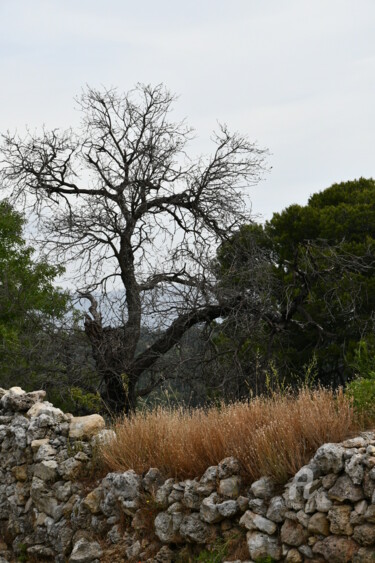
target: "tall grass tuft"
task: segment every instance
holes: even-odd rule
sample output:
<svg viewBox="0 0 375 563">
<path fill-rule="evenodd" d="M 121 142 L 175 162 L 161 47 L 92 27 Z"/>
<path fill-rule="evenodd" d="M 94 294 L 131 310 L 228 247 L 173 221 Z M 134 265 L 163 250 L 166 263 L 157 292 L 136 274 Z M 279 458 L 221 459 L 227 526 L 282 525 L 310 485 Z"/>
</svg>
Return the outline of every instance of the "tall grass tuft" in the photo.
<svg viewBox="0 0 375 563">
<path fill-rule="evenodd" d="M 199 477 L 210 465 L 216 465 L 225 457 L 234 456 L 241 462 L 244 478 L 248 483 L 264 475 L 273 476 L 279 483 L 283 483 L 311 458 L 317 448 L 325 442 L 339 442 L 359 430 L 361 424 L 350 399 L 340 391 L 336 394 L 326 389 L 312 390 L 304 387 L 297 395 L 285 393 L 274 394 L 270 397 L 255 398 L 249 402 L 239 402 L 214 408 L 190 410 L 158 408 L 152 412 L 146 411 L 117 421 L 114 426 L 116 437 L 102 449 L 102 457 L 111 471 L 134 469 L 138 474 L 157 466 L 165 475 L 181 479 Z"/>
</svg>

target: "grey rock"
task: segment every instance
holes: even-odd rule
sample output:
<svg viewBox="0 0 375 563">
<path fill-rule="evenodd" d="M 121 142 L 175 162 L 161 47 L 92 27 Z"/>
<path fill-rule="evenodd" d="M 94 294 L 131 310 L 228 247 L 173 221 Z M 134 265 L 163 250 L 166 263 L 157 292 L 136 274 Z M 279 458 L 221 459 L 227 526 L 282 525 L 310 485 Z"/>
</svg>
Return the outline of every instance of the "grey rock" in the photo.
<svg viewBox="0 0 375 563">
<path fill-rule="evenodd" d="M 27 393 L 18 387 L 13 387 L 1 397 L 0 402 L 1 406 L 5 409 L 17 412 L 18 411 L 23 412 L 29 410 L 30 407 L 37 402 L 40 402 L 45 397 L 46 393 L 45 391 L 38 391 Z"/>
<path fill-rule="evenodd" d="M 263 516 L 266 516 L 267 511 L 268 507 L 267 502 L 263 499 L 257 498 L 252 499 L 248 500 L 248 508 L 254 512 Z"/>
<path fill-rule="evenodd" d="M 320 447 L 317 451 L 313 459 L 317 464 L 320 468 L 323 473 L 339 473 L 343 469 L 344 465 L 344 457 L 345 449 L 341 446 L 337 444 L 329 443 Z"/>
<path fill-rule="evenodd" d="M 69 563 L 92 563 L 96 559 L 100 559 L 103 553 L 99 543 L 95 542 L 91 542 L 84 538 L 78 540 L 74 546 L 72 553 L 69 559 Z"/>
<path fill-rule="evenodd" d="M 362 463 L 363 459 L 363 456 L 359 454 L 355 454 L 350 459 L 345 462 L 345 471 L 350 477 L 354 484 L 359 485 L 361 484 L 363 479 L 364 473 L 364 467 Z"/>
<path fill-rule="evenodd" d="M 262 558 L 271 557 L 277 561 L 281 560 L 281 547 L 276 537 L 271 537 L 266 534 L 259 532 L 255 531 L 251 531 L 247 533 L 247 542 L 250 555 L 253 560 Z"/>
<path fill-rule="evenodd" d="M 286 510 L 285 500 L 280 496 L 276 496 L 271 499 L 266 515 L 266 517 L 274 522 L 278 523 L 282 522 L 285 514 Z"/>
<path fill-rule="evenodd" d="M 224 479 L 231 476 L 235 475 L 239 475 L 241 470 L 240 462 L 236 458 L 232 457 L 227 457 L 218 464 L 217 469 L 217 474 L 219 479 Z"/>
<path fill-rule="evenodd" d="M 165 481 L 159 469 L 155 468 L 150 468 L 144 476 L 142 481 L 143 487 L 147 492 L 154 493 Z"/>
<path fill-rule="evenodd" d="M 200 507 L 200 516 L 203 521 L 211 524 L 212 523 L 218 522 L 224 518 L 219 512 L 217 505 L 218 497 L 217 493 L 212 493 L 211 495 L 203 500 Z"/>
<path fill-rule="evenodd" d="M 179 532 L 180 526 L 182 522 L 183 517 L 182 513 L 170 514 L 161 511 L 156 517 L 154 522 L 155 532 L 156 536 L 164 543 L 180 543 L 182 540 L 181 536 Z"/>
<path fill-rule="evenodd" d="M 49 460 L 47 461 L 43 461 L 35 465 L 34 470 L 34 476 L 42 480 L 47 482 L 51 481 L 55 481 L 57 478 L 57 471 L 58 465 L 55 460 Z"/>
<path fill-rule="evenodd" d="M 275 483 L 272 478 L 268 477 L 263 477 L 252 484 L 250 489 L 254 496 L 263 499 L 269 499 L 273 496 L 275 489 Z"/>
<path fill-rule="evenodd" d="M 231 518 L 237 514 L 239 510 L 238 506 L 237 501 L 233 500 L 228 500 L 217 504 L 217 509 L 220 515 L 225 518 Z"/>
<path fill-rule="evenodd" d="M 354 485 L 354 484 L 348 475 L 341 475 L 337 480 L 332 488 L 328 492 L 328 496 L 331 500 L 335 500 L 341 502 L 348 501 L 352 502 L 356 502 L 364 498 L 364 494 L 362 488 L 358 485 Z"/>
<path fill-rule="evenodd" d="M 186 507 L 193 509 L 198 510 L 200 509 L 201 501 L 201 496 L 199 490 L 199 483 L 195 480 L 187 480 L 184 491 L 183 501 Z"/>
<path fill-rule="evenodd" d="M 328 512 L 331 507 L 333 503 L 332 502 L 329 498 L 327 492 L 323 489 L 322 489 L 318 491 L 317 492 L 315 496 L 316 509 L 320 512 Z"/>
<path fill-rule="evenodd" d="M 168 506 L 168 498 L 172 491 L 173 487 L 174 480 L 172 478 L 168 479 L 167 479 L 163 485 L 157 489 L 155 496 L 155 499 L 158 504 L 165 508 Z"/>
<path fill-rule="evenodd" d="M 213 540 L 215 536 L 215 529 L 204 522 L 201 521 L 198 514 L 194 513 L 193 514 L 185 516 L 182 521 L 180 528 L 180 533 L 182 537 L 188 540 L 195 542 L 199 544 L 205 544 Z"/>
<path fill-rule="evenodd" d="M 233 476 L 220 480 L 218 490 L 219 493 L 225 497 L 232 498 L 236 498 L 239 496 L 241 484 L 241 478 L 238 476 Z"/>
<path fill-rule="evenodd" d="M 254 513 L 250 511 L 246 511 L 240 520 L 240 525 L 244 527 L 248 530 L 258 530 L 267 534 L 271 535 L 275 533 L 277 529 L 277 525 L 273 522 L 264 517 Z"/>
<path fill-rule="evenodd" d="M 218 470 L 217 466 L 209 466 L 201 478 L 200 481 L 201 484 L 211 484 L 216 485 L 216 484 L 218 477 Z"/>
</svg>

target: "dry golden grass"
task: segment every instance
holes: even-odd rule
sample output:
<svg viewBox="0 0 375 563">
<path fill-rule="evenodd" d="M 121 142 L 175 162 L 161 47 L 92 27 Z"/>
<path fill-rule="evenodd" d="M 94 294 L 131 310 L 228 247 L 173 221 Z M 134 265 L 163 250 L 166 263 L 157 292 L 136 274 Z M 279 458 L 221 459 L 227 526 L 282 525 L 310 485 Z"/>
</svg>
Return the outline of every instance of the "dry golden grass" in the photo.
<svg viewBox="0 0 375 563">
<path fill-rule="evenodd" d="M 361 425 L 350 400 L 341 392 L 335 395 L 331 391 L 323 389 L 314 390 L 303 389 L 296 395 L 276 394 L 269 398 L 256 398 L 247 403 L 222 404 L 220 408 L 200 409 L 188 411 L 183 409 L 171 410 L 159 408 L 154 411 L 139 413 L 131 418 L 117 421 L 114 427 L 117 437 L 102 450 L 102 456 L 110 471 L 134 469 L 138 474 L 157 466 L 164 474 L 182 479 L 200 477 L 210 465 L 216 465 L 225 457 L 234 456 L 241 461 L 244 477 L 249 483 L 263 475 L 271 475 L 280 483 L 284 482 L 309 460 L 319 446 L 326 442 L 338 442 L 358 431 Z"/>
</svg>

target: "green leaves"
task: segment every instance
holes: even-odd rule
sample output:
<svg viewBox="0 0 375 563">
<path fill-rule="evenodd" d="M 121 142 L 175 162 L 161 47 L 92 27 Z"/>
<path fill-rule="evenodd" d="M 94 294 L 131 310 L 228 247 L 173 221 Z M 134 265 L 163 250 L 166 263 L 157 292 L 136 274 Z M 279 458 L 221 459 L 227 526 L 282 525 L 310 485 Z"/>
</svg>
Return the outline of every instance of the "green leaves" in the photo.
<svg viewBox="0 0 375 563">
<path fill-rule="evenodd" d="M 268 363 L 274 362 L 281 374 L 302 373 L 302 368 L 315 355 L 317 359 L 319 376 L 325 383 L 343 384 L 353 371 L 347 360 L 349 351 L 354 349 L 360 340 L 374 332 L 373 313 L 375 306 L 375 180 L 362 178 L 355 181 L 338 184 L 312 196 L 306 206 L 292 205 L 280 213 L 276 213 L 265 225 L 246 225 L 219 250 L 218 257 L 220 282 L 223 287 L 233 287 L 247 291 L 257 305 L 259 312 L 260 340 L 255 331 L 245 336 L 254 344 L 248 347 L 247 367 L 252 365 L 251 350 L 261 350 Z M 233 322 L 229 319 L 222 329 L 229 327 L 228 337 L 238 340 L 240 352 L 244 337 L 243 328 L 245 323 L 235 332 Z"/>
<path fill-rule="evenodd" d="M 14 363 L 15 357 L 30 340 L 32 333 L 39 330 L 51 319 L 61 316 L 65 310 L 67 305 L 68 295 L 56 289 L 53 284 L 55 277 L 63 271 L 63 267 L 55 267 L 42 260 L 33 260 L 33 249 L 26 245 L 23 235 L 24 219 L 21 214 L 15 211 L 7 201 L 0 201 L 0 352 L 2 373 L 7 370 L 9 359 Z M 20 355 L 19 366 L 23 360 Z"/>
</svg>

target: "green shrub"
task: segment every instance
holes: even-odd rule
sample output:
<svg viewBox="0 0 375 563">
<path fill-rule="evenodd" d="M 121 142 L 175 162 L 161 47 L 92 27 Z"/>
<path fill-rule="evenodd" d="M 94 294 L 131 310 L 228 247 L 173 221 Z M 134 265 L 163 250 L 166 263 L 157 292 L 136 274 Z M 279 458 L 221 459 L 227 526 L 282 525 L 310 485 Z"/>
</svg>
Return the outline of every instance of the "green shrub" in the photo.
<svg viewBox="0 0 375 563">
<path fill-rule="evenodd" d="M 369 349 L 368 343 L 362 340 L 359 344 L 354 356 L 353 366 L 357 375 L 357 377 L 347 385 L 346 394 L 352 398 L 355 408 L 363 415 L 371 418 L 375 418 L 375 358 Z"/>
</svg>

